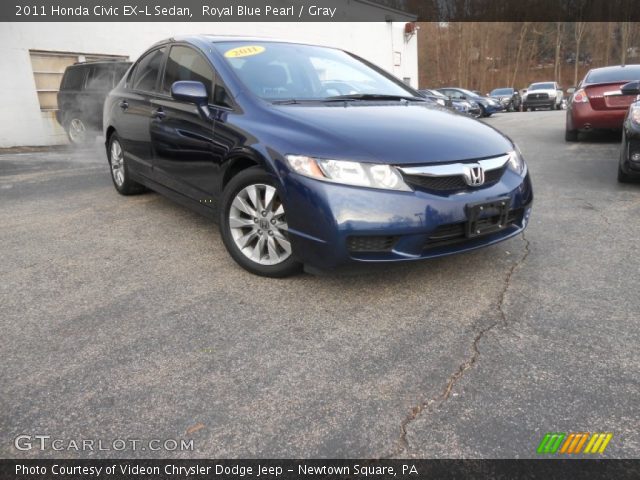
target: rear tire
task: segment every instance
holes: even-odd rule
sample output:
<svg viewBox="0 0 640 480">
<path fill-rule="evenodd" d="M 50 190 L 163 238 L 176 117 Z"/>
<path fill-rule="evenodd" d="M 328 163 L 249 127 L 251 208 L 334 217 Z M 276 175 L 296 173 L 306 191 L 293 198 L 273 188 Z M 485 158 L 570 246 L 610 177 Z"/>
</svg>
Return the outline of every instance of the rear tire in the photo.
<svg viewBox="0 0 640 480">
<path fill-rule="evenodd" d="M 223 192 L 220 207 L 220 231 L 223 242 L 231 257 L 244 269 L 256 275 L 279 278 L 285 277 L 301 272 L 302 264 L 295 258 L 288 233 L 285 208 L 277 185 L 272 176 L 259 167 L 251 167 L 239 173 L 228 183 Z"/>
<path fill-rule="evenodd" d="M 92 135 L 85 124 L 82 119 L 75 115 L 71 115 L 65 123 L 65 130 L 71 144 L 75 146 L 82 146 L 87 145 L 92 137 Z M 93 136 L 94 140 L 95 136 Z"/>
<path fill-rule="evenodd" d="M 144 186 L 134 181 L 130 177 L 130 173 L 124 152 L 118 134 L 114 133 L 109 137 L 108 146 L 108 159 L 111 173 L 111 177 L 115 188 L 121 195 L 133 195 L 143 193 L 146 189 Z"/>
<path fill-rule="evenodd" d="M 565 141 L 568 142 L 574 142 L 578 140 L 578 132 L 575 130 L 565 130 Z"/>
</svg>

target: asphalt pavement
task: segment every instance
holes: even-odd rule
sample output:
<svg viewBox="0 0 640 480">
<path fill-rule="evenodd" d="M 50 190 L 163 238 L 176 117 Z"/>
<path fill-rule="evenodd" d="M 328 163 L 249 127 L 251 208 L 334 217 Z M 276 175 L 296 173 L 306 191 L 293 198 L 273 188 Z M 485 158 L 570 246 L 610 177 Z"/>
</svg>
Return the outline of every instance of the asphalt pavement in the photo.
<svg viewBox="0 0 640 480">
<path fill-rule="evenodd" d="M 528 162 L 535 191 L 534 211 L 526 235 L 471 253 L 352 275 L 303 275 L 281 280 L 256 277 L 237 267 L 225 251 L 215 224 L 153 193 L 124 198 L 113 190 L 103 148 L 9 151 L 0 155 L 0 383 L 0 457 L 185 457 L 322 457 L 329 458 L 388 457 L 536 458 L 536 448 L 545 432 L 613 432 L 605 457 L 640 457 L 640 288 L 640 219 L 640 185 L 619 185 L 615 179 L 620 137 L 602 134 L 574 144 L 564 143 L 564 111 L 499 114 L 485 121 L 517 141 Z M 156 439 L 193 440 L 192 451 L 110 450 L 96 451 L 16 449 L 13 442 L 18 435 L 48 435 L 67 448 L 70 440 Z"/>
</svg>

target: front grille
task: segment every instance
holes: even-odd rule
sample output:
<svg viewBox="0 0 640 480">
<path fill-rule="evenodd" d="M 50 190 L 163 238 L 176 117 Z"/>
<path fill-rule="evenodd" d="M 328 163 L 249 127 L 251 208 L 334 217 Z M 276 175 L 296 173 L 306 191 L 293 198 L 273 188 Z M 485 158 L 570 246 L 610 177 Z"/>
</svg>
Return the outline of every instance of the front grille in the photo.
<svg viewBox="0 0 640 480">
<path fill-rule="evenodd" d="M 399 237 L 395 236 L 349 236 L 347 239 L 347 247 L 350 252 L 387 252 L 392 250 Z"/>
<path fill-rule="evenodd" d="M 442 225 L 437 228 L 430 234 L 425 243 L 424 248 L 429 249 L 461 243 L 467 240 L 466 234 L 467 222 L 461 222 L 452 224 Z M 516 224 L 521 222 L 524 211 L 524 209 L 516 209 L 509 212 L 506 224 L 503 228 Z M 499 216 L 482 218 L 478 220 L 477 225 L 480 228 L 496 224 L 499 220 Z M 495 233 L 497 230 L 493 230 L 488 233 Z"/>
<path fill-rule="evenodd" d="M 469 187 L 462 175 L 444 176 L 404 175 L 404 180 L 411 185 L 423 189 L 434 191 L 453 191 L 462 190 L 479 187 Z M 505 171 L 505 167 L 491 170 L 485 172 L 485 182 L 482 187 L 491 185 L 499 181 Z"/>
<path fill-rule="evenodd" d="M 549 95 L 546 93 L 538 93 L 536 94 L 531 94 L 527 95 L 527 99 L 536 100 L 538 100 L 549 99 Z"/>
</svg>

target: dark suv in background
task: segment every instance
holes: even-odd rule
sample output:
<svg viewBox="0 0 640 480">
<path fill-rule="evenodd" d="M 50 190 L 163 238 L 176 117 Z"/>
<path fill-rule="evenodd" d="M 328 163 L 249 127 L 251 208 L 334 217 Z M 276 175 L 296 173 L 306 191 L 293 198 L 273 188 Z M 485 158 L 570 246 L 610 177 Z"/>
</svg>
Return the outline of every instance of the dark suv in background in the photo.
<svg viewBox="0 0 640 480">
<path fill-rule="evenodd" d="M 517 89 L 511 88 L 496 88 L 490 92 L 489 96 L 499 102 L 507 111 L 512 112 L 519 110 L 522 104 L 522 99 Z"/>
<path fill-rule="evenodd" d="M 71 143 L 78 145 L 84 144 L 93 136 L 102 130 L 102 122 L 103 106 L 106 96 L 122 78 L 132 63 L 125 61 L 98 61 L 73 64 L 65 70 L 57 97 L 59 109 L 56 113 L 56 118 L 66 131 Z"/>
</svg>

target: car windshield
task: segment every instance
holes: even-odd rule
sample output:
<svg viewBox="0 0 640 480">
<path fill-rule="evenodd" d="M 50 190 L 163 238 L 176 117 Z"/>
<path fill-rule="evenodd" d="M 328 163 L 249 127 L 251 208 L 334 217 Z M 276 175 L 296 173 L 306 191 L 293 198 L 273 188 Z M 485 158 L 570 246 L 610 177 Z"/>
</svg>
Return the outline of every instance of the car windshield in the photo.
<svg viewBox="0 0 640 480">
<path fill-rule="evenodd" d="M 491 93 L 490 95 L 492 96 L 509 95 L 513 94 L 513 89 L 509 88 L 502 88 L 500 89 L 494 89 Z"/>
<path fill-rule="evenodd" d="M 636 80 L 640 80 L 640 65 L 628 65 L 624 67 L 601 69 L 597 69 L 590 72 L 584 82 L 590 84 L 597 83 L 622 82 L 627 82 Z"/>
<path fill-rule="evenodd" d="M 444 99 L 447 99 L 448 97 L 442 93 L 436 90 L 430 90 L 426 89 L 421 91 L 428 95 Z"/>
<path fill-rule="evenodd" d="M 535 83 L 537 84 L 533 84 L 527 89 L 530 90 L 544 90 L 555 89 L 555 84 L 553 83 Z"/>
<path fill-rule="evenodd" d="M 230 65 L 244 85 L 257 96 L 270 101 L 295 100 L 324 100 L 334 97 L 353 96 L 415 97 L 415 92 L 404 86 L 401 81 L 393 78 L 344 51 L 324 47 L 284 43 L 264 42 L 233 41 L 214 43 L 215 47 Z"/>
<path fill-rule="evenodd" d="M 477 97 L 480 96 L 472 91 L 471 91 L 464 89 L 456 89 L 464 95 L 468 97 Z"/>
</svg>

